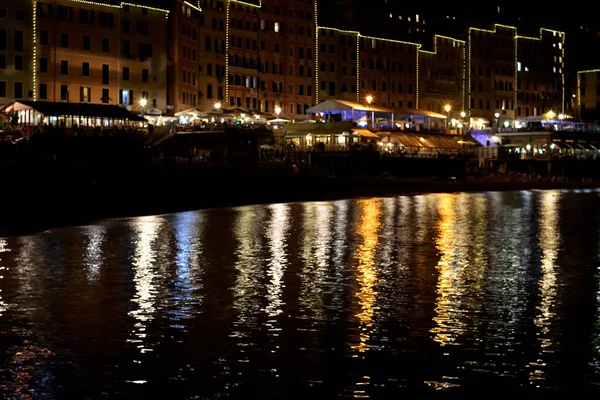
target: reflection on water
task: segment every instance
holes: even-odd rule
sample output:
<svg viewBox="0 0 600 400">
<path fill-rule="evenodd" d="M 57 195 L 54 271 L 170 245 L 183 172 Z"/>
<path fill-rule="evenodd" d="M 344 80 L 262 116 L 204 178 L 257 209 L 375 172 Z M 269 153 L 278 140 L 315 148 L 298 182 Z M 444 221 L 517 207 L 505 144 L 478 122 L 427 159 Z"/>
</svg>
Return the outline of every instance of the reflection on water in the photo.
<svg viewBox="0 0 600 400">
<path fill-rule="evenodd" d="M 556 299 L 558 295 L 557 276 L 557 269 L 556 262 L 561 242 L 560 232 L 558 228 L 560 216 L 558 206 L 560 199 L 560 192 L 551 192 L 541 193 L 539 224 L 539 244 L 541 251 L 541 268 L 539 280 L 539 299 L 534 322 L 539 330 L 537 334 L 539 343 L 538 359 L 528 364 L 531 382 L 538 385 L 536 381 L 544 379 L 547 354 L 555 351 L 554 337 L 551 333 L 556 315 Z"/>
<path fill-rule="evenodd" d="M 173 398 L 240 398 L 255 394 L 262 398 L 397 398 L 415 392 L 426 397 L 434 392 L 490 394 L 500 388 L 573 392 L 600 387 L 598 348 L 600 289 L 597 244 L 584 245 L 600 237 L 600 197 L 596 191 L 522 191 L 440 194 L 323 202 L 262 205 L 112 220 L 86 226 L 57 229 L 29 236 L 0 238 L 0 398 L 149 398 L 161 390 Z"/>
<path fill-rule="evenodd" d="M 154 318 L 155 308 L 158 293 L 156 280 L 160 277 L 155 268 L 157 240 L 160 240 L 158 233 L 162 221 L 159 217 L 153 216 L 141 217 L 132 224 L 137 237 L 135 241 L 135 252 L 132 261 L 132 265 L 134 269 L 134 280 L 136 292 L 131 301 L 138 306 L 129 312 L 130 316 L 134 317 L 136 321 L 132 333 L 133 339 L 129 339 L 130 342 L 135 343 L 142 353 L 152 351 L 151 344 L 145 341 L 147 334 L 146 330 L 150 321 Z"/>
<path fill-rule="evenodd" d="M 356 316 L 359 321 L 360 330 L 358 343 L 352 344 L 352 348 L 361 352 L 368 350 L 371 331 L 376 310 L 377 293 L 374 288 L 377 283 L 378 275 L 377 268 L 375 264 L 375 255 L 379 242 L 379 231 L 381 227 L 380 221 L 382 210 L 382 204 L 381 200 L 359 200 L 359 209 L 360 217 L 357 224 L 356 230 L 361 241 L 356 250 L 355 257 L 358 264 L 356 267 L 356 279 L 358 283 L 358 288 L 356 296 L 359 300 L 359 310 Z"/>
</svg>

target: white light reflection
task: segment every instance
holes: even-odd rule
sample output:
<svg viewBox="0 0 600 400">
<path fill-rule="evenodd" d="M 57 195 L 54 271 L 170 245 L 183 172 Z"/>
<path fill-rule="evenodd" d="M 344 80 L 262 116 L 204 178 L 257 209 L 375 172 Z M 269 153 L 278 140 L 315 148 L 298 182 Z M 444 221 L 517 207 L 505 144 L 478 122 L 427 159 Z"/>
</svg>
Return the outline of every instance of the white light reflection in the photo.
<svg viewBox="0 0 600 400">
<path fill-rule="evenodd" d="M 233 293 L 234 298 L 233 307 L 236 311 L 236 318 L 233 325 L 238 329 L 231 332 L 231 337 L 250 337 L 248 330 L 258 329 L 257 318 L 261 310 L 260 299 L 261 288 L 263 287 L 262 280 L 263 274 L 260 262 L 260 256 L 264 251 L 260 243 L 261 233 L 261 228 L 264 224 L 265 213 L 263 207 L 242 207 L 237 210 L 237 220 L 233 230 L 238 243 L 237 247 L 234 252 L 237 257 L 234 267 L 237 273 Z M 249 345 L 245 341 L 243 345 Z"/>
<path fill-rule="evenodd" d="M 4 275 L 7 271 L 7 267 L 3 266 L 3 253 L 10 252 L 6 239 L 0 237 L 0 318 L 8 307 L 7 303 L 3 300 L 2 293 L 3 289 L 1 284 L 4 279 Z"/>
<path fill-rule="evenodd" d="M 176 265 L 176 273 L 172 295 L 173 303 L 173 309 L 169 311 L 170 318 L 175 323 L 170 327 L 175 328 L 185 328 L 181 321 L 191 318 L 203 302 L 203 297 L 201 292 L 202 284 L 201 279 L 203 272 L 199 260 L 203 250 L 201 240 L 199 228 L 202 224 L 201 214 L 198 212 L 181 212 L 174 215 L 174 223 L 176 246 L 177 251 L 175 259 Z"/>
<path fill-rule="evenodd" d="M 335 209 L 333 229 L 333 258 L 332 262 L 333 266 L 332 281 L 329 289 L 331 297 L 329 302 L 330 304 L 330 310 L 335 311 L 335 315 L 329 317 L 335 320 L 345 313 L 344 300 L 344 291 L 346 276 L 346 270 L 348 263 L 347 258 L 348 250 L 349 208 L 349 200 L 341 200 L 334 202 Z"/>
<path fill-rule="evenodd" d="M 547 354 L 554 352 L 552 338 L 550 334 L 555 314 L 555 303 L 557 296 L 557 273 L 555 264 L 560 246 L 561 240 L 559 225 L 560 215 L 558 206 L 561 195 L 560 191 L 549 191 L 541 193 L 539 224 L 540 222 L 539 245 L 542 253 L 541 262 L 541 275 L 539 283 L 539 304 L 537 308 L 537 314 L 534 320 L 535 325 L 539 328 L 538 339 L 540 347 L 538 359 L 528 364 L 530 381 L 534 385 L 545 379 L 545 358 Z"/>
<path fill-rule="evenodd" d="M 95 281 L 99 275 L 100 268 L 103 263 L 103 251 L 102 247 L 106 239 L 106 227 L 102 225 L 94 225 L 92 226 L 87 226 L 82 228 L 84 239 L 87 243 L 84 246 L 84 263 L 89 281 Z"/>
<path fill-rule="evenodd" d="M 128 314 L 136 319 L 135 328 L 132 332 L 134 339 L 129 339 L 128 342 L 136 343 L 142 354 L 152 350 L 147 348 L 145 343 L 147 323 L 154 318 L 157 289 L 153 280 L 155 277 L 154 264 L 156 260 L 155 248 L 161 222 L 158 216 L 137 217 L 133 222 L 133 227 L 137 234 L 137 238 L 135 244 L 135 252 L 133 261 L 134 273 L 134 280 L 136 292 L 131 301 L 137 305 L 137 309 L 132 310 Z"/>
<path fill-rule="evenodd" d="M 299 295 L 299 300 L 303 313 L 312 312 L 310 320 L 322 321 L 324 317 L 324 302 L 323 295 L 330 285 L 326 285 L 327 273 L 333 236 L 331 230 L 331 221 L 333 213 L 333 205 L 329 203 L 305 203 L 303 215 L 304 225 L 302 229 L 304 235 L 301 241 L 301 247 L 300 254 L 303 260 L 303 264 L 300 278 L 302 283 Z"/>
<path fill-rule="evenodd" d="M 290 225 L 289 208 L 290 206 L 286 204 L 274 204 L 267 207 L 271 212 L 271 218 L 267 225 L 267 236 L 270 255 L 271 255 L 267 274 L 270 279 L 267 285 L 267 298 L 269 303 L 266 308 L 267 315 L 272 318 L 277 316 L 283 312 L 282 307 L 284 303 L 281 298 L 283 283 L 283 276 L 288 262 L 287 257 L 287 245 L 286 237 Z M 275 320 L 270 320 L 271 324 Z"/>
</svg>

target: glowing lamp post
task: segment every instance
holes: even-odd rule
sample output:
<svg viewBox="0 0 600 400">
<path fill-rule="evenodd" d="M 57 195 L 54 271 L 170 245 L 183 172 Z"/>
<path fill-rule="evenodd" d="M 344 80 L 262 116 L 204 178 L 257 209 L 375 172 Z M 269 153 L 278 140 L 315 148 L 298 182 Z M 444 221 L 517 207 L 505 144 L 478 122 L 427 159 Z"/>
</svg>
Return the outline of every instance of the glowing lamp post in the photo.
<svg viewBox="0 0 600 400">
<path fill-rule="evenodd" d="M 450 117 L 451 105 L 450 104 L 446 104 L 444 107 L 444 111 L 445 110 L 447 115 L 446 122 L 446 130 L 448 133 L 449 127 L 449 121 Z"/>
<path fill-rule="evenodd" d="M 371 124 L 373 128 L 374 126 L 374 117 L 373 113 L 370 109 L 371 104 L 373 100 L 373 96 L 369 95 L 367 95 L 365 99 L 368 105 L 368 112 L 369 116 L 371 119 Z"/>
<path fill-rule="evenodd" d="M 281 114 L 282 110 L 280 106 L 276 106 L 274 110 L 275 113 L 277 118 L 279 118 L 280 114 Z"/>
<path fill-rule="evenodd" d="M 500 131 L 499 130 L 499 121 L 500 113 L 496 112 L 494 115 L 496 120 L 496 132 Z"/>
<path fill-rule="evenodd" d="M 139 100 L 139 104 L 141 108 L 141 117 L 143 118 L 144 116 L 144 112 L 145 108 L 147 105 L 147 100 L 146 98 L 142 98 Z"/>
<path fill-rule="evenodd" d="M 561 114 L 558 115 L 559 121 L 559 130 L 562 130 L 562 122 L 565 117 L 565 115 L 561 113 Z"/>
<path fill-rule="evenodd" d="M 216 102 L 214 105 L 214 109 L 216 110 L 220 110 L 222 105 L 221 102 Z"/>
</svg>

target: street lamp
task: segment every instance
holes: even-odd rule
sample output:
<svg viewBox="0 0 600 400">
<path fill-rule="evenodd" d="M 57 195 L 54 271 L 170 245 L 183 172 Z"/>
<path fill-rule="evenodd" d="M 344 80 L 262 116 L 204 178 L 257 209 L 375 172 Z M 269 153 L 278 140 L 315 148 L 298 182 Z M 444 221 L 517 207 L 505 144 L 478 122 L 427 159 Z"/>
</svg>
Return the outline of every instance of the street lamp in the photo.
<svg viewBox="0 0 600 400">
<path fill-rule="evenodd" d="M 214 107 L 216 110 L 220 110 L 222 105 L 221 102 L 215 102 Z"/>
<path fill-rule="evenodd" d="M 147 105 L 147 99 L 143 97 L 139 100 L 139 104 L 141 107 L 141 116 L 143 119 L 144 115 L 144 110 Z"/>
<path fill-rule="evenodd" d="M 497 112 L 493 115 L 495 115 L 496 121 L 496 132 L 500 131 L 499 130 L 499 121 L 500 113 Z"/>
<path fill-rule="evenodd" d="M 373 96 L 369 95 L 367 95 L 365 99 L 368 105 L 368 113 L 371 114 L 372 114 L 370 107 L 373 100 Z M 371 125 L 374 126 L 374 115 L 370 115 L 371 121 Z"/>
<path fill-rule="evenodd" d="M 274 109 L 274 111 L 276 115 L 276 116 L 278 119 L 281 112 L 282 112 L 282 108 L 280 106 L 276 106 Z"/>
<path fill-rule="evenodd" d="M 563 120 L 566 116 L 562 113 L 558 115 L 559 121 L 559 130 L 562 130 L 562 122 Z"/>
<path fill-rule="evenodd" d="M 448 132 L 449 128 L 449 121 L 450 117 L 451 105 L 450 104 L 446 104 L 445 106 L 444 104 L 444 110 L 445 110 L 447 114 L 446 123 L 446 132 Z"/>
</svg>

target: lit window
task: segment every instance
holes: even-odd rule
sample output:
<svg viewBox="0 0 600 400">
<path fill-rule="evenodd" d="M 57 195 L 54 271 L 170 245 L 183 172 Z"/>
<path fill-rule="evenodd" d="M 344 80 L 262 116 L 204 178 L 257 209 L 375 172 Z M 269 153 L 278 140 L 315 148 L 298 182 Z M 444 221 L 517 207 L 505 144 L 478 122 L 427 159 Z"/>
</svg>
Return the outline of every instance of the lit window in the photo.
<svg viewBox="0 0 600 400">
<path fill-rule="evenodd" d="M 521 62 L 517 62 L 517 68 L 520 73 L 522 69 L 522 65 Z"/>
<path fill-rule="evenodd" d="M 274 25 L 274 30 L 275 32 L 279 32 L 280 26 L 278 22 L 275 22 Z"/>
</svg>

